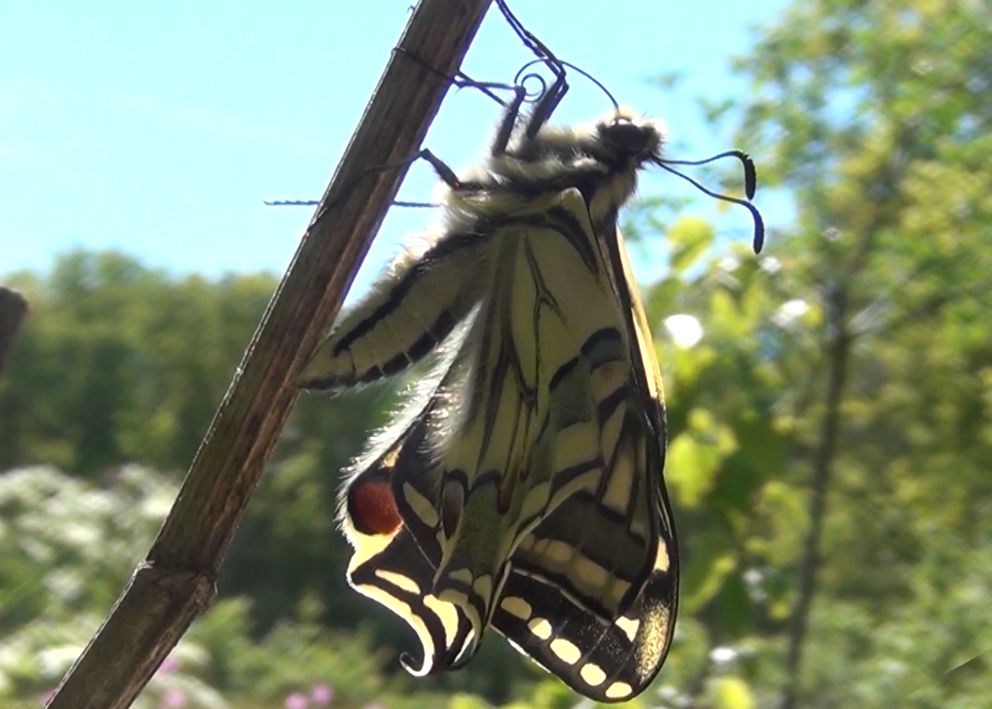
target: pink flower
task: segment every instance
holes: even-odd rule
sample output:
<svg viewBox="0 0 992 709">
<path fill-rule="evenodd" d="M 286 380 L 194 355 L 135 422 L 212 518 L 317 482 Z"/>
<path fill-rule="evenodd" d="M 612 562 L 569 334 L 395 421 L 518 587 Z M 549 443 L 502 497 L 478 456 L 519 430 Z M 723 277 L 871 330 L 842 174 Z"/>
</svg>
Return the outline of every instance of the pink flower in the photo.
<svg viewBox="0 0 992 709">
<path fill-rule="evenodd" d="M 334 696 L 334 690 L 328 683 L 319 683 L 313 685 L 311 689 L 311 698 L 314 704 L 318 706 L 326 706 L 332 703 Z"/>
<path fill-rule="evenodd" d="M 307 709 L 309 702 L 307 696 L 299 692 L 293 692 L 287 696 L 284 705 L 285 709 Z"/>
<path fill-rule="evenodd" d="M 155 672 L 156 676 L 167 675 L 175 673 L 180 667 L 180 663 L 178 659 L 171 655 L 168 655 L 162 662 Z"/>
<path fill-rule="evenodd" d="M 188 699 L 184 691 L 178 688 L 170 688 L 164 692 L 160 704 L 161 709 L 183 709 L 187 704 Z"/>
</svg>

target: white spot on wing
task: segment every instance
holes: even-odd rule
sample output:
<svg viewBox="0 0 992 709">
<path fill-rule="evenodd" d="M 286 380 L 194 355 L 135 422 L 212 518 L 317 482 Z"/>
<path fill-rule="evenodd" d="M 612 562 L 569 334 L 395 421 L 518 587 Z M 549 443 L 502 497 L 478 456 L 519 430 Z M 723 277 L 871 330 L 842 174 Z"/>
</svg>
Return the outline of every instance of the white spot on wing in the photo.
<svg viewBox="0 0 992 709">
<path fill-rule="evenodd" d="M 403 484 L 403 494 L 406 501 L 413 511 L 427 526 L 434 527 L 438 524 L 438 516 L 436 511 L 428 500 L 408 482 Z"/>
<path fill-rule="evenodd" d="M 632 687 L 628 684 L 623 682 L 614 682 L 606 689 L 605 694 L 606 697 L 612 699 L 619 699 L 627 697 L 631 695 L 633 691 Z"/>
<path fill-rule="evenodd" d="M 617 575 L 614 579 L 606 595 L 604 596 L 619 600 L 626 594 L 629 589 L 631 584 Z"/>
<path fill-rule="evenodd" d="M 571 546 L 561 541 L 549 539 L 545 548 L 544 555 L 550 560 L 559 566 L 563 566 L 569 563 L 577 551 Z"/>
<path fill-rule="evenodd" d="M 492 594 L 492 578 L 489 574 L 485 574 L 476 578 L 473 584 L 473 590 L 488 603 Z"/>
<path fill-rule="evenodd" d="M 533 486 L 528 492 L 523 503 L 520 514 L 521 517 L 529 517 L 537 514 L 543 510 L 547 505 L 550 493 L 550 483 L 544 482 Z"/>
<path fill-rule="evenodd" d="M 458 581 L 467 585 L 471 585 L 473 581 L 473 576 L 471 572 L 468 568 L 463 568 L 452 571 L 447 575 L 453 580 Z"/>
<path fill-rule="evenodd" d="M 615 625 L 622 630 L 631 642 L 634 642 L 639 625 L 639 620 L 630 618 L 625 616 L 622 616 L 616 620 Z"/>
<path fill-rule="evenodd" d="M 562 638 L 557 638 L 549 644 L 551 651 L 555 653 L 559 659 L 568 664 L 575 664 L 581 656 L 581 652 L 577 646 L 569 640 Z"/>
<path fill-rule="evenodd" d="M 456 607 L 449 603 L 442 601 L 432 594 L 428 594 L 423 598 L 424 605 L 434 613 L 438 618 L 444 630 L 446 646 L 450 647 L 456 636 L 458 624 L 458 617 Z"/>
<path fill-rule="evenodd" d="M 670 567 L 670 560 L 667 551 L 667 546 L 664 540 L 659 539 L 658 544 L 656 558 L 653 567 L 655 571 L 668 571 Z"/>
<path fill-rule="evenodd" d="M 547 619 L 538 617 L 531 620 L 528 624 L 528 629 L 536 636 L 542 640 L 547 640 L 552 635 L 552 627 Z"/>
<path fill-rule="evenodd" d="M 502 599 L 500 605 L 503 610 L 512 615 L 520 619 L 525 621 L 529 619 L 533 611 L 532 607 L 527 601 L 522 598 L 514 596 L 509 596 Z"/>
<path fill-rule="evenodd" d="M 634 470 L 634 466 L 629 447 L 626 446 L 617 453 L 613 467 L 610 472 L 608 482 L 602 498 L 602 503 L 615 512 L 626 516 L 630 500 Z"/>
<path fill-rule="evenodd" d="M 584 556 L 579 556 L 571 562 L 571 572 L 573 577 L 578 579 L 581 583 L 582 587 L 590 592 L 594 592 L 604 590 L 609 583 L 611 575 L 608 570 Z"/>
<path fill-rule="evenodd" d="M 590 686 L 593 687 L 600 685 L 606 678 L 605 672 L 597 665 L 593 663 L 586 663 L 581 669 L 579 673 L 581 678 Z"/>
<path fill-rule="evenodd" d="M 594 458 L 598 453 L 598 430 L 591 422 L 579 421 L 557 432 L 555 440 L 555 465 L 558 470 L 563 470 L 583 463 Z"/>
</svg>

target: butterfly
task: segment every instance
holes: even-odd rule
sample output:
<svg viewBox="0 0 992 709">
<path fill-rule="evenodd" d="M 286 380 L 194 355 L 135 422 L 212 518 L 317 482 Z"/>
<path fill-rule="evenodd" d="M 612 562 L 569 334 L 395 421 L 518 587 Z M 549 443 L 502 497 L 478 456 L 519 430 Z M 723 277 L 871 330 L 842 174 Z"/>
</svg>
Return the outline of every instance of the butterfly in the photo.
<svg viewBox="0 0 992 709">
<path fill-rule="evenodd" d="M 562 92 L 551 91 L 526 121 L 519 120 L 522 92 L 510 103 L 485 166 L 464 180 L 427 151 L 423 153 L 449 187 L 444 227 L 424 248 L 404 252 L 358 304 L 341 315 L 305 370 L 301 386 L 338 392 L 404 372 L 431 354 L 436 360 L 392 422 L 376 434 L 346 472 L 339 508 L 340 522 L 354 551 L 347 570 L 349 585 L 405 620 L 422 643 L 423 659 L 404 654 L 400 661 L 415 676 L 464 666 L 474 655 L 486 629 L 492 626 L 516 648 L 580 693 L 598 701 L 626 701 L 641 692 L 657 674 L 671 645 L 678 601 L 678 549 L 672 513 L 663 478 L 666 430 L 661 378 L 652 339 L 618 224 L 618 212 L 634 193 L 638 170 L 649 164 L 668 165 L 661 155 L 664 134 L 659 125 L 619 110 L 588 128 L 551 128 L 546 121 Z"/>
</svg>

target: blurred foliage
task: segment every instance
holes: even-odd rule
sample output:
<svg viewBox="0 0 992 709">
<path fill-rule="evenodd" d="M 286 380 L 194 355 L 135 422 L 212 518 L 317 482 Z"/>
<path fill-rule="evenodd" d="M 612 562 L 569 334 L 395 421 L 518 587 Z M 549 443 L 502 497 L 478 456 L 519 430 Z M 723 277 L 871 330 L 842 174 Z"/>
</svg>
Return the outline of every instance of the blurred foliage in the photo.
<svg viewBox="0 0 992 709">
<path fill-rule="evenodd" d="M 744 106 L 714 96 L 706 106 L 713 120 L 738 122 L 764 182 L 758 204 L 795 204 L 795 218 L 785 224 L 768 205 L 769 249 L 761 256 L 717 242 L 714 226 L 689 215 L 668 224 L 649 204 L 636 211 L 631 230 L 648 240 L 663 230 L 670 245 L 668 275 L 645 292 L 666 381 L 671 439 L 666 470 L 678 524 L 683 573 L 681 610 L 674 649 L 656 684 L 630 706 L 772 707 L 794 679 L 800 706 L 992 707 L 992 179 L 992 5 L 972 0 L 910 0 L 900 3 L 797 0 L 738 65 L 753 87 Z M 0 471 L 0 604 L 0 702 L 32 706 L 50 688 L 95 628 L 150 541 L 275 284 L 267 277 L 174 280 L 117 254 L 66 255 L 46 278 L 21 273 L 5 280 L 27 292 L 34 308 L 0 385 Z M 296 408 L 223 570 L 220 599 L 191 630 L 141 698 L 146 706 L 339 706 L 558 707 L 589 706 L 494 639 L 464 671 L 416 682 L 395 671 L 397 653 L 415 642 L 403 628 L 344 586 L 347 550 L 332 521 L 337 472 L 391 405 L 391 389 L 369 389 L 340 401 L 306 396 Z M 802 664 L 793 678 L 785 660 L 803 560 L 817 571 Z M 823 431 L 828 370 L 843 364 L 839 438 L 827 452 Z M 810 481 L 828 452 L 832 463 L 823 496 L 822 543 L 812 558 L 805 542 L 814 523 Z M 698 323 L 702 338 L 679 336 L 687 321 Z"/>
</svg>

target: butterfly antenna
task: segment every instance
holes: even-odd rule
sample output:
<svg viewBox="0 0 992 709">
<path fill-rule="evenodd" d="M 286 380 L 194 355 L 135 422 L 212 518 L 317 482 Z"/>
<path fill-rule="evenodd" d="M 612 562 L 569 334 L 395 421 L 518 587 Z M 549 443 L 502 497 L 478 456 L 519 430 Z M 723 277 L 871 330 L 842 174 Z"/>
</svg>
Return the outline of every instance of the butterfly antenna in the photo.
<svg viewBox="0 0 992 709">
<path fill-rule="evenodd" d="M 704 164 L 713 160 L 711 159 L 696 162 L 690 161 L 669 161 L 658 158 L 653 161 L 667 171 L 687 181 L 704 193 L 711 197 L 745 207 L 750 212 L 754 222 L 753 251 L 760 254 L 764 243 L 764 223 L 761 215 L 757 208 L 749 201 L 712 191 L 707 188 L 692 178 L 670 166 L 672 164 Z M 752 182 L 749 197 L 753 195 L 755 179 L 752 175 Z M 754 171 L 753 162 L 750 169 Z M 731 151 L 731 155 L 739 151 Z"/>
<path fill-rule="evenodd" d="M 729 157 L 737 158 L 742 164 L 744 170 L 745 188 L 745 194 L 749 200 L 753 199 L 756 189 L 756 169 L 753 160 L 749 154 L 739 150 L 730 150 L 702 160 L 693 161 L 687 160 L 674 160 L 664 159 L 663 162 L 668 165 L 703 165 L 721 159 Z"/>
</svg>

